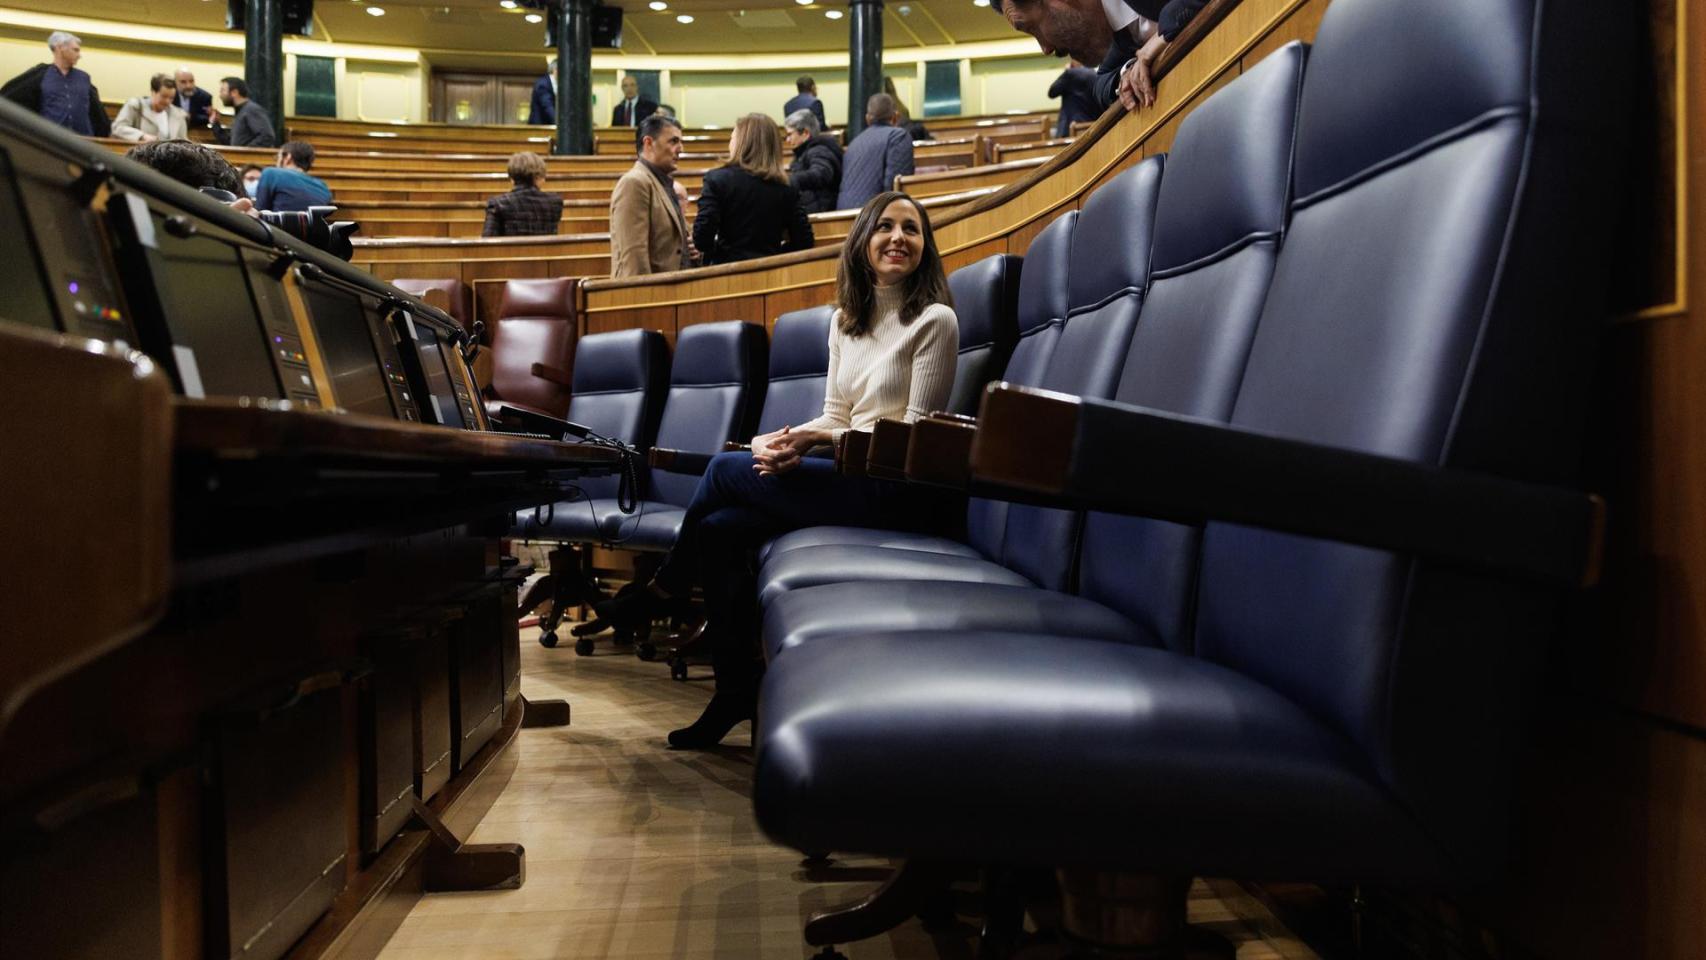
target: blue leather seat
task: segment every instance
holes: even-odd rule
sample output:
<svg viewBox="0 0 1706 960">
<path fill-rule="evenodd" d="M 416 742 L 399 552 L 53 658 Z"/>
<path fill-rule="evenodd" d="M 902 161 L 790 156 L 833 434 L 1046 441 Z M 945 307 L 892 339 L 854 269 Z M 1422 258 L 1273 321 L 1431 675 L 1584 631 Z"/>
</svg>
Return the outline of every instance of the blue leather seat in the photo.
<svg viewBox="0 0 1706 960">
<path fill-rule="evenodd" d="M 1002 376 L 1009 381 L 1028 384 L 1040 382 L 1068 312 L 1068 285 L 1072 251 L 1070 242 L 1079 213 L 1071 210 L 1057 218 L 1032 241 L 1024 258 L 1031 264 L 1029 273 L 1020 272 L 1016 306 L 1017 340 Z M 761 565 L 777 554 L 801 547 L 838 544 L 912 549 L 973 558 L 998 555 L 1006 519 L 1006 503 L 975 500 L 968 506 L 966 542 L 935 535 L 851 527 L 825 526 L 802 528 L 783 535 L 767 543 L 758 554 Z"/>
<path fill-rule="evenodd" d="M 947 277 L 959 328 L 959 343 L 954 384 L 947 411 L 975 416 L 985 385 L 1002 376 L 1018 340 L 1018 296 L 1024 258 L 998 253 L 954 271 Z"/>
<path fill-rule="evenodd" d="M 1127 867 L 1153 873 L 1424 884 L 1472 884 L 1496 868 L 1505 844 L 1509 789 L 1543 646 L 1558 628 L 1559 595 L 1545 587 L 1412 556 L 1212 521 L 1202 531 L 1189 645 L 1178 650 L 991 631 L 871 634 L 803 647 L 776 661 L 765 680 L 759 719 L 755 809 L 767 834 L 794 847 L 944 860 Z M 1229 419 L 1233 427 L 1443 467 L 1546 482 L 1569 480 L 1577 451 L 1592 336 L 1603 306 L 1618 112 L 1603 79 L 1622 75 L 1614 6 L 1590 0 L 1334 0 L 1319 30 L 1302 89 L 1289 224 Z"/>
<path fill-rule="evenodd" d="M 754 434 L 772 433 L 784 426 L 806 422 L 822 414 L 828 363 L 828 337 L 834 309 L 827 305 L 781 314 L 777 318 L 770 336 L 768 384 Z"/>
<path fill-rule="evenodd" d="M 1304 73 L 1305 47 L 1294 43 L 1246 73 L 1189 115 L 1180 127 L 1157 200 L 1154 244 L 1148 292 L 1119 377 L 1115 400 L 1220 421 L 1228 418 L 1285 227 L 1298 93 Z M 1049 590 L 938 581 L 920 569 L 912 582 L 836 582 L 789 591 L 773 599 L 765 611 L 764 648 L 769 659 L 809 641 L 886 630 L 1006 630 L 1043 632 L 1151 645 L 1188 644 L 1187 608 L 1193 584 L 1197 531 L 1155 520 L 1091 513 L 1084 523 L 1078 575 L 1081 597 Z"/>
<path fill-rule="evenodd" d="M 1157 194 L 1162 181 L 1163 157 L 1153 157 L 1120 174 L 1091 196 L 1072 225 L 1070 270 L 1055 276 L 1030 263 L 1022 280 L 1065 285 L 1068 311 L 1034 386 L 1105 399 L 1113 394 L 1147 289 Z M 999 540 L 984 529 L 970 537 L 979 554 L 848 542 L 770 550 L 760 571 L 760 601 L 766 606 L 784 593 L 807 586 L 858 581 L 950 581 L 1064 589 L 1070 582 L 1082 514 L 1072 511 L 1017 505 L 986 513 L 968 507 L 968 529 L 998 522 L 1003 526 Z"/>
<path fill-rule="evenodd" d="M 727 321 L 689 326 L 679 333 L 670 374 L 670 383 L 655 443 L 660 448 L 715 455 L 728 442 L 749 439 L 766 390 L 768 340 L 762 326 L 741 321 Z M 684 512 L 699 482 L 699 476 L 646 468 L 642 473 L 644 496 L 634 514 L 622 514 L 613 502 L 594 501 L 600 516 L 600 537 L 609 545 L 649 552 L 667 552 L 677 540 Z"/>
<path fill-rule="evenodd" d="M 662 414 L 670 375 L 669 345 L 660 331 L 628 330 L 587 336 L 579 339 L 572 376 L 573 384 L 566 418 L 605 436 L 620 439 L 644 449 L 652 447 Z M 580 481 L 583 498 L 556 504 L 551 508 L 524 515 L 512 534 L 518 538 L 597 543 L 602 537 L 598 518 L 614 507 L 620 479 L 613 476 Z"/>
</svg>

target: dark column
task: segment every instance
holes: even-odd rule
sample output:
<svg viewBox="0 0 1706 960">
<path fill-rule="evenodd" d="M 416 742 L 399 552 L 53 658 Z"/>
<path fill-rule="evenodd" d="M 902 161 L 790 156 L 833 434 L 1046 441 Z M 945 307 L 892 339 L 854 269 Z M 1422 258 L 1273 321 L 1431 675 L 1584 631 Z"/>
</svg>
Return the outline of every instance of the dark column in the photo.
<svg viewBox="0 0 1706 960">
<path fill-rule="evenodd" d="M 846 136 L 849 141 L 864 129 L 865 106 L 870 96 L 883 91 L 883 5 L 882 0 L 850 0 L 849 31 L 850 57 L 848 122 Z"/>
<path fill-rule="evenodd" d="M 287 137 L 284 122 L 284 57 L 282 49 L 282 0 L 245 0 L 245 30 L 244 79 L 249 89 L 251 99 L 266 110 L 281 144 Z M 209 85 L 217 91 L 217 82 Z"/>
<path fill-rule="evenodd" d="M 590 18 L 593 0 L 562 0 L 553 15 L 558 16 L 557 113 L 556 155 L 589 155 L 593 153 L 590 68 L 591 54 L 591 31 Z"/>
</svg>

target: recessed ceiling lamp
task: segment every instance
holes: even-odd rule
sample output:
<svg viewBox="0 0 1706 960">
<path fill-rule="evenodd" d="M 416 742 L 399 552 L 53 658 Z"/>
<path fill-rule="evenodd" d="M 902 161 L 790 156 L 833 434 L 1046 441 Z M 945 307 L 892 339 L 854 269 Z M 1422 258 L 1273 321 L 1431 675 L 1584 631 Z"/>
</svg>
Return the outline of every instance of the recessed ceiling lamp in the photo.
<svg viewBox="0 0 1706 960">
<path fill-rule="evenodd" d="M 538 14 L 527 14 L 525 17 L 526 22 L 537 24 L 543 22 L 543 17 Z"/>
<path fill-rule="evenodd" d="M 517 0 L 500 0 L 499 6 L 507 10 L 512 10 L 517 8 L 518 6 Z"/>
<path fill-rule="evenodd" d="M 830 9 L 825 11 L 825 15 L 828 19 L 835 20 L 841 19 L 843 16 L 843 12 L 837 9 Z"/>
<path fill-rule="evenodd" d="M 796 3 L 803 6 L 810 6 L 815 0 L 795 0 Z"/>
<path fill-rule="evenodd" d="M 364 11 L 369 15 L 376 17 L 384 16 L 386 12 L 383 8 L 375 6 L 367 6 Z"/>
<path fill-rule="evenodd" d="M 649 8 L 655 11 L 662 11 L 667 9 L 668 4 L 662 0 L 650 0 L 652 1 L 648 4 Z"/>
<path fill-rule="evenodd" d="M 678 14 L 675 19 L 679 23 L 686 24 L 690 24 L 694 22 L 694 17 L 688 14 Z"/>
<path fill-rule="evenodd" d="M 897 8 L 898 13 L 903 16 L 908 16 L 912 11 L 911 5 L 902 5 Z"/>
<path fill-rule="evenodd" d="M 990 0 L 973 0 L 973 6 L 986 7 L 990 6 Z"/>
</svg>

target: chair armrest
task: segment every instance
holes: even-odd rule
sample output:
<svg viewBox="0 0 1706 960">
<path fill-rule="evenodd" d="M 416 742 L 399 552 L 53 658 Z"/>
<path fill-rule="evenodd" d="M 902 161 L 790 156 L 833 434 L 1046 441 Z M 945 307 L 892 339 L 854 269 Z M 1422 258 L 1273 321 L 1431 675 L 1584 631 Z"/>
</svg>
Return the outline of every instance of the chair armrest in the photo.
<svg viewBox="0 0 1706 960">
<path fill-rule="evenodd" d="M 909 481 L 964 491 L 969 487 L 971 479 L 971 453 L 976 431 L 976 418 L 951 415 L 941 418 L 933 416 L 917 421 L 911 433 L 905 464 L 905 476 Z"/>
<path fill-rule="evenodd" d="M 530 368 L 530 373 L 534 376 L 565 387 L 572 387 L 572 375 L 558 367 L 540 362 L 533 362 Z"/>
<path fill-rule="evenodd" d="M 1587 586 L 1598 581 L 1604 536 L 1604 501 L 1592 494 L 1253 432 L 1225 424 L 1172 415 L 1127 405 L 999 384 L 986 393 L 972 451 L 973 486 L 981 493 L 1018 492 L 1018 500 L 1191 522 L 1226 521 L 1417 555 L 1435 560 L 1555 582 Z"/>
<path fill-rule="evenodd" d="M 869 447 L 866 456 L 866 472 L 868 476 L 881 479 L 897 480 L 906 479 L 907 452 L 913 424 L 898 419 L 883 418 L 876 423 L 870 433 Z"/>
<path fill-rule="evenodd" d="M 723 452 L 751 452 L 751 446 L 747 443 L 741 443 L 733 441 L 727 441 L 723 446 Z"/>
<path fill-rule="evenodd" d="M 844 431 L 834 445 L 834 459 L 838 472 L 848 476 L 866 476 L 867 459 L 871 437 L 871 432 L 849 429 Z"/>
<path fill-rule="evenodd" d="M 714 454 L 655 447 L 648 452 L 648 464 L 653 468 L 672 473 L 691 475 L 703 475 L 709 465 Z"/>
</svg>

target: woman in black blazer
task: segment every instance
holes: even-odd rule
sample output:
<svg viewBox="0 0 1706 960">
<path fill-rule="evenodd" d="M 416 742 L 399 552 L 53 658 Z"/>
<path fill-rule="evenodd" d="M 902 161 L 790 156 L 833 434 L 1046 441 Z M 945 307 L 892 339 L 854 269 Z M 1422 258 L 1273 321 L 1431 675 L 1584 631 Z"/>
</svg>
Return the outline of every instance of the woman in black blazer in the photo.
<svg viewBox="0 0 1706 960">
<path fill-rule="evenodd" d="M 693 240 L 706 265 L 746 260 L 793 250 L 808 249 L 813 245 L 812 231 L 797 189 L 788 183 L 781 161 L 781 143 L 775 122 L 764 114 L 750 114 L 737 120 L 730 139 L 730 163 L 705 173 L 693 228 Z"/>
</svg>

